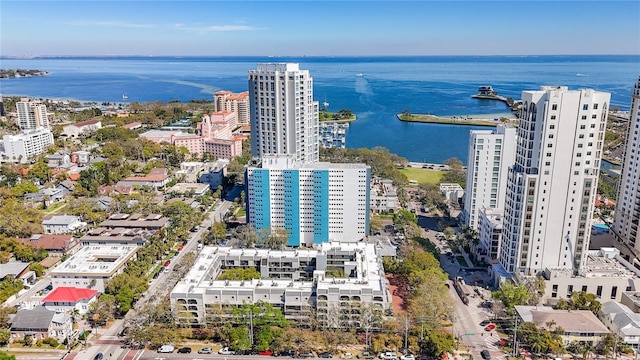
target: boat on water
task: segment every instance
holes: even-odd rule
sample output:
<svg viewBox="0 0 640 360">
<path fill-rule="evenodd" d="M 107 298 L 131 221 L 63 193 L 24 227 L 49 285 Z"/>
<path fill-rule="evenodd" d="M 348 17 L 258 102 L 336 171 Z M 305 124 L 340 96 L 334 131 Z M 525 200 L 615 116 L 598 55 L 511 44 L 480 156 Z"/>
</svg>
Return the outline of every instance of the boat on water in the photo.
<svg viewBox="0 0 640 360">
<path fill-rule="evenodd" d="M 326 95 L 323 104 L 322 102 L 322 107 L 325 108 L 326 108 L 330 105 L 329 104 L 326 99 Z"/>
<path fill-rule="evenodd" d="M 122 95 L 122 99 L 124 100 L 128 99 L 128 95 L 126 93 Z"/>
<path fill-rule="evenodd" d="M 320 125 L 320 132 L 321 146 L 325 148 L 345 148 L 346 140 L 346 131 L 347 127 L 344 123 L 328 122 L 322 122 Z"/>
<path fill-rule="evenodd" d="M 362 73 L 358 73 L 357 75 L 356 73 L 356 77 L 363 77 L 363 74 Z"/>
</svg>

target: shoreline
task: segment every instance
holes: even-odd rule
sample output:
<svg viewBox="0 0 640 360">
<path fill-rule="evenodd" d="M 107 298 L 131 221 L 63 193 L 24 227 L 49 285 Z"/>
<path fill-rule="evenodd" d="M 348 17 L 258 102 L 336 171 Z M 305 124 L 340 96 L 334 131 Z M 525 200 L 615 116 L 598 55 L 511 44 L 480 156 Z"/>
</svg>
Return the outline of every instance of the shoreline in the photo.
<svg viewBox="0 0 640 360">
<path fill-rule="evenodd" d="M 517 120 L 515 116 L 509 113 L 500 113 L 498 114 L 474 114 L 463 116 L 455 116 L 445 117 L 428 114 L 412 114 L 408 115 L 400 114 L 396 114 L 397 119 L 404 122 L 427 123 L 443 124 L 469 126 L 477 126 L 494 127 L 500 124 L 509 124 L 517 127 Z M 506 118 L 509 121 L 501 121 Z"/>
</svg>

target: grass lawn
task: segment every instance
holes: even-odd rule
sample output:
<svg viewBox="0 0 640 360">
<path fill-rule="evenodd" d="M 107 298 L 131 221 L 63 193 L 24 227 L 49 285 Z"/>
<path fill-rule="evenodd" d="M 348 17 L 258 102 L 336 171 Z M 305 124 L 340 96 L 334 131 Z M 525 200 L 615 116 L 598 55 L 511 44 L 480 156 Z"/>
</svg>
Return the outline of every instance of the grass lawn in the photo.
<svg viewBox="0 0 640 360">
<path fill-rule="evenodd" d="M 469 267 L 466 261 L 463 256 L 456 256 L 456 259 L 462 267 Z"/>
<path fill-rule="evenodd" d="M 415 180 L 419 183 L 424 183 L 439 184 L 441 179 L 444 175 L 444 172 L 435 170 L 419 168 L 404 168 L 399 171 L 404 174 L 410 180 Z"/>
</svg>

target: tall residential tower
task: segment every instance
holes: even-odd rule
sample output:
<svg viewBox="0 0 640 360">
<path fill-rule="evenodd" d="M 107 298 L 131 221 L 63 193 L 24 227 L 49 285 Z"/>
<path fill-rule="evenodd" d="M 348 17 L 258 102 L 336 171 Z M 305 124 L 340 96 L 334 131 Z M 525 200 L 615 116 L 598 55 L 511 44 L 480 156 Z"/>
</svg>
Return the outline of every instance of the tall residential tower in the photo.
<svg viewBox="0 0 640 360">
<path fill-rule="evenodd" d="M 516 128 L 506 125 L 498 125 L 495 130 L 483 130 L 471 131 L 468 154 L 468 164 L 463 219 L 466 225 L 475 231 L 479 231 L 478 223 L 479 213 L 482 208 L 503 208 L 506 191 L 508 168 L 515 163 Z"/>
<path fill-rule="evenodd" d="M 616 207 L 613 227 L 613 231 L 619 242 L 624 243 L 635 250 L 636 258 L 640 252 L 640 233 L 639 229 L 640 213 L 640 138 L 639 134 L 640 128 L 640 77 L 634 87 L 633 92 L 630 111 L 630 119 L 625 146 L 624 162 L 618 191 Z"/>
<path fill-rule="evenodd" d="M 21 101 L 16 103 L 18 119 L 18 124 L 21 130 L 33 130 L 39 128 L 50 128 L 50 124 L 48 118 L 46 106 L 40 102 L 30 101 L 24 97 Z"/>
<path fill-rule="evenodd" d="M 578 273 L 586 257 L 590 239 L 590 228 L 598 180 L 610 94 L 589 89 L 570 90 L 566 87 L 543 87 L 538 91 L 522 91 L 523 106 L 519 116 L 519 122 L 515 165 L 509 169 L 500 263 L 508 272 L 532 275 L 549 268 L 563 268 Z"/>
<path fill-rule="evenodd" d="M 248 81 L 250 105 L 251 139 L 252 157 L 258 158 L 268 155 L 293 155 L 297 162 L 317 162 L 319 158 L 319 115 L 318 102 L 313 100 L 313 81 L 308 70 L 300 70 L 298 64 L 292 63 L 267 63 L 258 65 L 257 70 L 249 70 L 248 75 Z"/>
<path fill-rule="evenodd" d="M 369 218 L 370 214 L 369 193 L 371 174 L 371 168 L 364 164 L 327 163 L 323 162 L 309 163 L 296 163 L 292 157 L 264 156 L 260 167 L 247 167 L 245 172 L 247 191 L 247 221 L 257 229 L 272 229 L 283 228 L 288 230 L 290 234 L 288 246 L 309 246 L 331 241 L 346 242 L 358 242 L 369 234 Z"/>
</svg>

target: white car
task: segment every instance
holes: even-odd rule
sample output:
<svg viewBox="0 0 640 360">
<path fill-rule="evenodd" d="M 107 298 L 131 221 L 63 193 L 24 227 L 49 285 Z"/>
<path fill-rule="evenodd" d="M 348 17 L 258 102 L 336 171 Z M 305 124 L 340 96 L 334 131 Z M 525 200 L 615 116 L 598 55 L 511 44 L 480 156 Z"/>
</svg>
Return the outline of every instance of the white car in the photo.
<svg viewBox="0 0 640 360">
<path fill-rule="evenodd" d="M 353 358 L 353 354 L 352 354 L 348 352 L 341 354 L 340 357 L 342 359 L 351 359 Z"/>
<path fill-rule="evenodd" d="M 175 349 L 173 345 L 167 344 L 168 345 L 163 345 L 159 348 L 158 348 L 157 352 L 160 353 L 172 353 Z"/>
<path fill-rule="evenodd" d="M 396 360 L 397 358 L 397 354 L 394 352 L 386 351 L 388 352 L 384 352 L 379 355 L 379 358 L 383 360 Z"/>
<path fill-rule="evenodd" d="M 402 360 L 415 360 L 415 356 L 411 354 L 405 354 L 407 355 L 403 355 L 399 358 Z"/>
<path fill-rule="evenodd" d="M 227 347 L 224 347 L 218 351 L 218 354 L 223 355 L 234 355 L 235 353 L 235 351 L 231 350 Z"/>
</svg>

